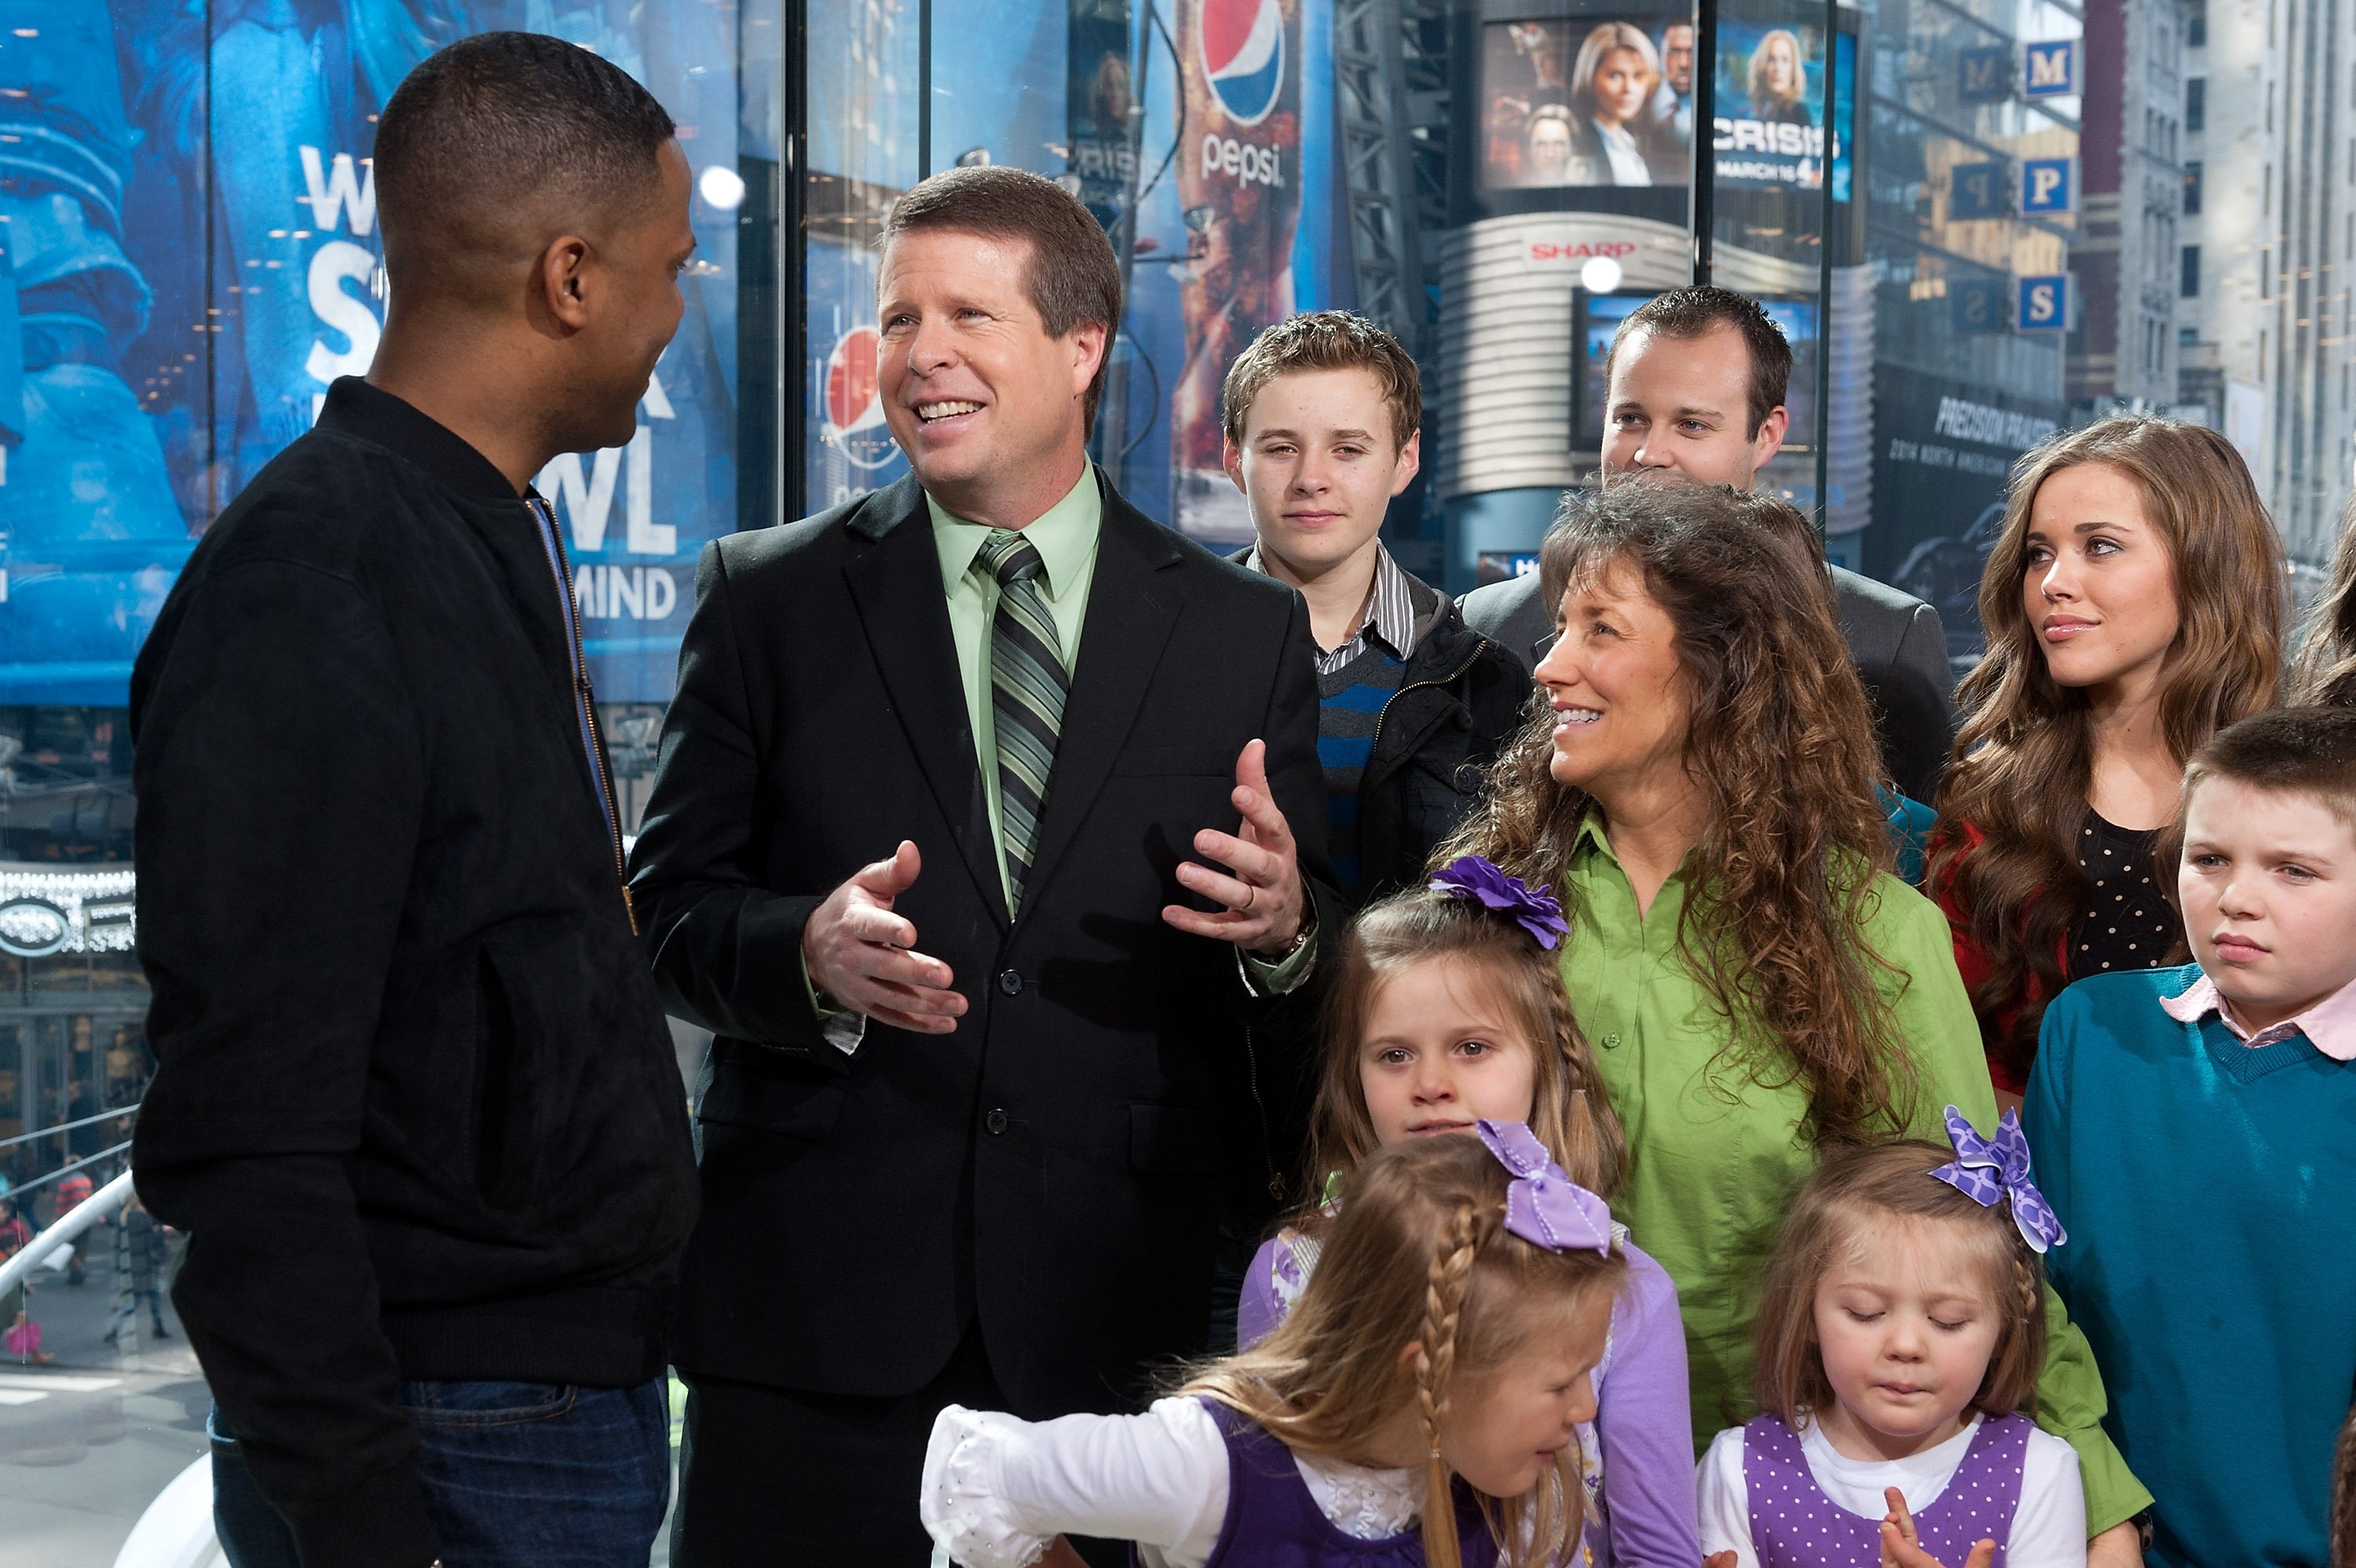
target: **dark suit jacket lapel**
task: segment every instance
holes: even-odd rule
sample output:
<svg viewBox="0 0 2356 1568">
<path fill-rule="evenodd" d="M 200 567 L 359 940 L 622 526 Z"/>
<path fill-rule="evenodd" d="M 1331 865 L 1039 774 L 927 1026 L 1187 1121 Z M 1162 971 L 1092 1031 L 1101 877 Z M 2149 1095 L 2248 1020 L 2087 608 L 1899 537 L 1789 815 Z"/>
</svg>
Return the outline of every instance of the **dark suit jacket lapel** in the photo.
<svg viewBox="0 0 2356 1568">
<path fill-rule="evenodd" d="M 1178 596 L 1157 574 L 1183 559 L 1175 539 L 1132 507 L 1098 475 L 1103 496 L 1102 524 L 1075 674 L 1058 740 L 1038 852 L 1026 886 L 1026 906 L 1045 887 L 1107 779 L 1135 720 L 1179 611 Z"/>
<path fill-rule="evenodd" d="M 983 902 L 1003 927 L 1007 919 L 992 832 L 948 620 L 938 560 L 922 490 L 912 477 L 903 477 L 851 515 L 843 525 L 852 536 L 844 577 L 897 718 L 954 836 Z"/>
</svg>

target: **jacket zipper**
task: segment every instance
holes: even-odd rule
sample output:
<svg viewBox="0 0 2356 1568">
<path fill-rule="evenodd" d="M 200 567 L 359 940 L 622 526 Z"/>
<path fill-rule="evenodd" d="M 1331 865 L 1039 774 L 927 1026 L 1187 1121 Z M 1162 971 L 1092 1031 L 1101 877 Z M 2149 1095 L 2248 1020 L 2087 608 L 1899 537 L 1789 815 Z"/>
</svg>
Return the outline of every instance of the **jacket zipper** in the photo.
<svg viewBox="0 0 2356 1568">
<path fill-rule="evenodd" d="M 620 834 L 618 806 L 608 769 L 601 728 L 595 713 L 594 691 L 582 646 L 578 605 L 572 589 L 568 553 L 552 511 L 543 521 L 555 549 L 555 567 L 559 589 L 568 614 L 574 685 L 590 735 L 592 759 L 607 820 L 609 841 L 626 919 L 634 936 L 640 935 L 626 873 L 626 860 Z"/>
<path fill-rule="evenodd" d="M 1248 1024 L 1245 1029 L 1245 1043 L 1247 1055 L 1248 1088 L 1254 1104 L 1263 1157 L 1263 1164 L 1268 1190 L 1271 1200 L 1280 1202 L 1284 1196 L 1284 1185 L 1274 1168 L 1268 1120 L 1258 1081 L 1255 1031 Z"/>
<path fill-rule="evenodd" d="M 1398 688 L 1385 703 L 1377 717 L 1376 724 L 1370 739 L 1368 757 L 1370 763 L 1378 747 L 1380 735 L 1390 707 L 1401 697 L 1413 690 L 1449 685 L 1462 676 L 1478 658 L 1481 652 L 1489 645 L 1487 639 L 1482 639 L 1457 667 L 1447 676 L 1418 681 Z"/>
</svg>

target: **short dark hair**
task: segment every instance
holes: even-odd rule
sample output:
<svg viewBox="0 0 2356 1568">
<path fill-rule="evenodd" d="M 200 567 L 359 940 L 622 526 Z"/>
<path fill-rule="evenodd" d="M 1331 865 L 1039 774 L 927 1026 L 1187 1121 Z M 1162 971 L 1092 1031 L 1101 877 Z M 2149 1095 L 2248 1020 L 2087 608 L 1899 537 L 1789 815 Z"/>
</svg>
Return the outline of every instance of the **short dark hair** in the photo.
<svg viewBox="0 0 2356 1568">
<path fill-rule="evenodd" d="M 1049 336 L 1062 338 L 1087 322 L 1103 326 L 1108 336 L 1106 352 L 1087 389 L 1083 420 L 1092 431 L 1113 336 L 1121 321 L 1122 290 L 1118 262 L 1105 231 L 1076 197 L 1046 177 L 1004 165 L 957 166 L 932 176 L 909 189 L 893 206 L 876 240 L 879 253 L 905 233 L 948 230 L 1029 241 L 1033 251 L 1024 290 Z"/>
<path fill-rule="evenodd" d="M 2238 783 L 2258 790 L 2308 795 L 2323 805 L 2344 824 L 2356 831 L 2356 709 L 2331 704 L 2277 709 L 2259 713 L 2221 730 L 2197 751 L 2186 767 L 2183 789 L 2186 804 L 2199 785 L 2212 779 Z"/>
<path fill-rule="evenodd" d="M 1390 413 L 1396 448 L 1402 449 L 1420 426 L 1421 404 L 1418 367 L 1399 341 L 1377 324 L 1347 312 L 1328 310 L 1301 314 L 1268 326 L 1249 344 L 1230 368 L 1223 387 L 1223 421 L 1226 438 L 1241 447 L 1248 408 L 1269 382 L 1285 373 L 1362 368 L 1375 376 Z"/>
<path fill-rule="evenodd" d="M 1625 317 L 1614 335 L 1606 357 L 1606 386 L 1622 344 L 1635 330 L 1647 330 L 1659 336 L 1686 340 L 1701 337 L 1720 325 L 1732 325 L 1742 337 L 1750 361 L 1747 435 L 1755 437 L 1765 419 L 1786 400 L 1793 359 L 1790 345 L 1778 326 L 1755 300 L 1727 289 L 1705 285 L 1667 291 L 1653 297 Z"/>
<path fill-rule="evenodd" d="M 648 197 L 659 173 L 659 151 L 677 132 L 672 118 L 651 94 L 619 68 L 582 47 L 545 35 L 500 30 L 461 38 L 427 58 L 401 83 L 383 110 L 373 149 L 376 193 L 389 269 L 397 288 L 465 286 L 466 262 L 514 259 L 518 209 L 558 204 L 577 211 Z M 405 263 L 412 253 L 422 264 L 412 272 Z"/>
</svg>

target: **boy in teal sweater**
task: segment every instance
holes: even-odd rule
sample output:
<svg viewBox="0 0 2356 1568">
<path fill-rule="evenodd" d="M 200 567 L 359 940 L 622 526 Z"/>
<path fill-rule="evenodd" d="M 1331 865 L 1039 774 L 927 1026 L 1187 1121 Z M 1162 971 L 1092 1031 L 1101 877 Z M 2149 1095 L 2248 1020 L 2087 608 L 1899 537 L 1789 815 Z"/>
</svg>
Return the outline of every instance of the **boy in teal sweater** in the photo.
<svg viewBox="0 0 2356 1568">
<path fill-rule="evenodd" d="M 2113 1438 L 2156 1498 L 2149 1562 L 2172 1568 L 2326 1568 L 2334 1442 L 2356 1386 L 2356 710 L 2308 707 L 2265 713 L 2221 731 L 2187 767 L 2179 892 L 2194 966 L 2094 976 L 2066 989 L 2046 1013 L 2023 1115 L 2043 1189 L 2069 1234 L 2046 1258 L 2051 1280 L 2093 1347 L 2111 1396 Z"/>
</svg>

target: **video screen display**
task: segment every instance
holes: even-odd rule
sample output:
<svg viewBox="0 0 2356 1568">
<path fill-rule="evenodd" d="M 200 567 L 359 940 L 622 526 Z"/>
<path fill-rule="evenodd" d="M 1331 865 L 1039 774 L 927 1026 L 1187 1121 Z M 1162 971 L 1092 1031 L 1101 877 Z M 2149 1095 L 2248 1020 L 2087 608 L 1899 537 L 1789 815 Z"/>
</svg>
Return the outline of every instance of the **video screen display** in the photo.
<svg viewBox="0 0 2356 1568">
<path fill-rule="evenodd" d="M 1737 188 L 1783 190 L 1821 188 L 1825 164 L 1825 36 L 1821 26 L 1722 18 L 1719 24 L 1713 137 L 1715 179 L 1720 186 Z"/>
<path fill-rule="evenodd" d="M 1483 131 L 1480 179 L 1484 189 L 1683 187 L 1690 184 L 1696 29 L 1689 18 L 1624 15 L 1492 22 L 1483 26 L 1480 94 Z"/>
</svg>

